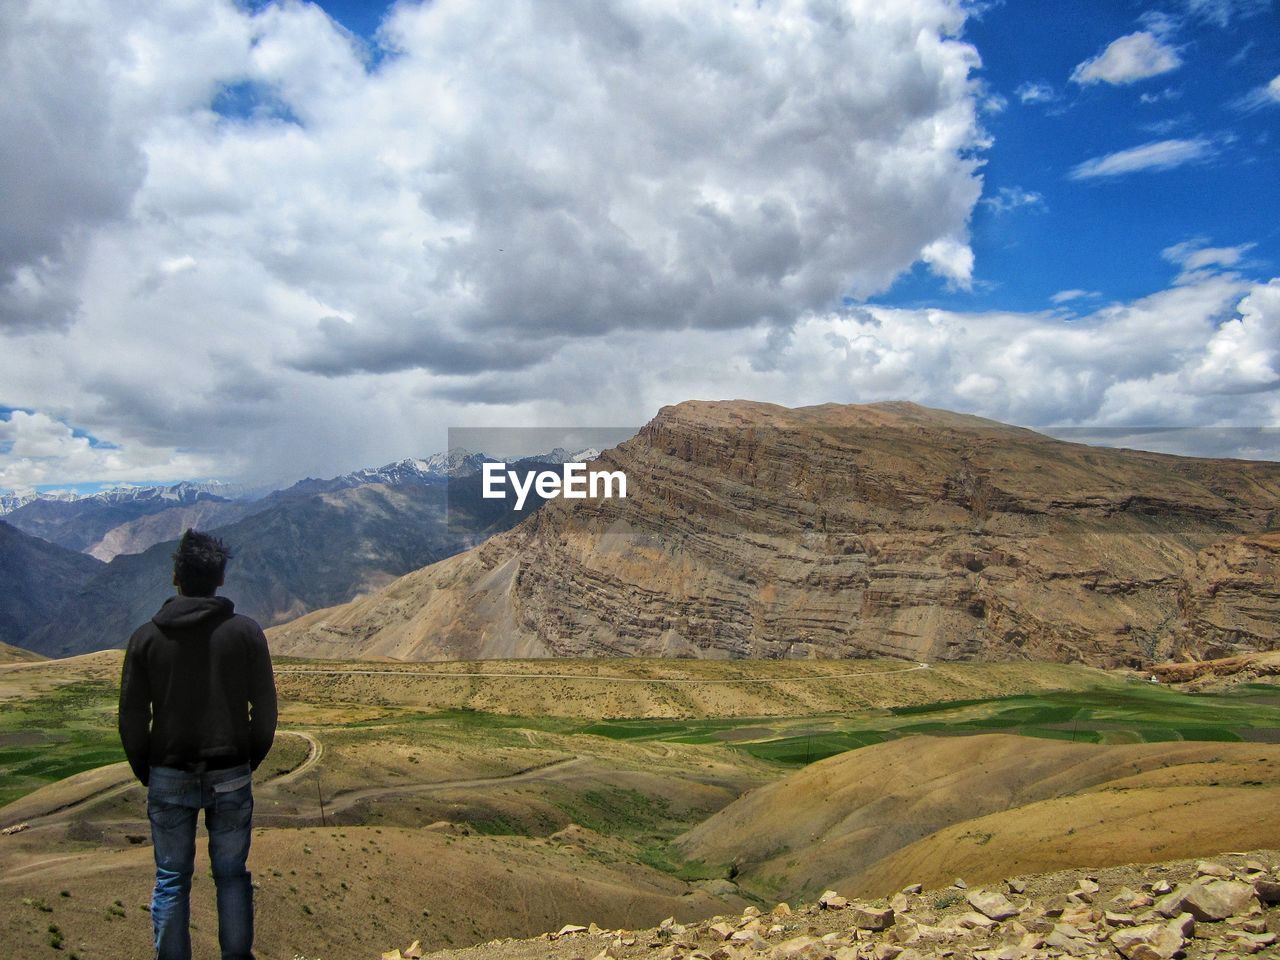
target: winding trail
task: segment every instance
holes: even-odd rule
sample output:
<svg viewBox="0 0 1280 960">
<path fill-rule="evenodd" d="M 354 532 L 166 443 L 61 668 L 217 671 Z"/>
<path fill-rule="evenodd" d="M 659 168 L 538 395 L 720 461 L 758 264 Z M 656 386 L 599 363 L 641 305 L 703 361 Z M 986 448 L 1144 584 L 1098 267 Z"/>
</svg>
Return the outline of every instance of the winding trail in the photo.
<svg viewBox="0 0 1280 960">
<path fill-rule="evenodd" d="M 38 802 L 38 797 L 30 795 L 13 802 L 14 813 L 5 813 L 3 827 L 24 822 L 30 830 L 52 821 L 65 819 L 87 806 L 111 799 L 138 785 L 127 763 L 122 762 L 86 771 L 75 776 L 85 779 L 85 786 L 89 792 L 57 804 L 49 809 L 26 815 L 22 813 L 20 805 L 29 797 Z M 297 736 L 307 741 L 310 749 L 306 758 L 293 770 L 262 782 L 259 787 L 271 786 L 290 782 L 314 767 L 323 755 L 323 744 L 310 733 L 297 730 L 280 730 L 277 734 Z M 65 780 L 48 785 L 68 784 Z"/>
<path fill-rule="evenodd" d="M 299 765 L 292 770 L 264 782 L 263 786 L 274 785 L 281 785 L 293 782 L 316 766 L 324 755 L 324 745 L 317 737 L 310 733 L 302 730 L 287 730 L 279 732 L 294 735 L 306 740 L 310 747 L 308 755 Z"/>
<path fill-rule="evenodd" d="M 584 764 L 589 758 L 581 756 L 572 756 L 510 773 L 486 777 L 439 781 L 423 783 L 361 788 L 338 793 L 324 799 L 326 815 L 347 809 L 363 801 L 392 796 L 413 796 L 449 790 L 501 785 L 545 779 L 550 775 Z"/>
</svg>

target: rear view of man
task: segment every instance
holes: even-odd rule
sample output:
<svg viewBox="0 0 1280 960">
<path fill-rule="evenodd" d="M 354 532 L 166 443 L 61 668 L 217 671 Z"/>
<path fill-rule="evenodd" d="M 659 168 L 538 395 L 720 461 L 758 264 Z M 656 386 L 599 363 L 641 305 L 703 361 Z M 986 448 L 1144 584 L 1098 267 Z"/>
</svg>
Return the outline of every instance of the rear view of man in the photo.
<svg viewBox="0 0 1280 960">
<path fill-rule="evenodd" d="M 156 881 L 151 906 L 157 960 L 190 960 L 189 897 L 194 864 L 198 812 L 204 809 L 217 902 L 222 960 L 253 960 L 253 899 L 251 877 L 246 869 L 253 807 L 251 776 L 273 743 L 277 716 L 276 690 L 266 640 L 257 622 L 235 613 L 232 601 L 214 595 L 222 583 L 230 550 L 217 538 L 188 529 L 174 555 L 173 581 L 179 592 L 129 639 L 124 662 L 119 709 L 119 732 L 132 771 L 148 789 L 147 803 L 156 863 Z"/>
</svg>

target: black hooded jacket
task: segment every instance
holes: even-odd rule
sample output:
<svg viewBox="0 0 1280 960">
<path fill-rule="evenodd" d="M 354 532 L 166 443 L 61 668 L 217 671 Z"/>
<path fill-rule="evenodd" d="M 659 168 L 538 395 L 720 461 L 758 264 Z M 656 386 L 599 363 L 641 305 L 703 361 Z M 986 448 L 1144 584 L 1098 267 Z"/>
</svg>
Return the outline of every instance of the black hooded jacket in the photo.
<svg viewBox="0 0 1280 960">
<path fill-rule="evenodd" d="M 272 746 L 277 718 L 277 703 L 272 666 L 265 636 L 256 621 L 235 613 L 233 604 L 228 598 L 174 596 L 167 600 L 151 620 L 134 632 L 127 645 L 122 678 L 119 711 L 119 729 L 126 756 L 137 779 L 147 784 L 151 766 L 163 766 L 189 770 L 220 769 L 247 763 L 256 769 Z"/>
</svg>

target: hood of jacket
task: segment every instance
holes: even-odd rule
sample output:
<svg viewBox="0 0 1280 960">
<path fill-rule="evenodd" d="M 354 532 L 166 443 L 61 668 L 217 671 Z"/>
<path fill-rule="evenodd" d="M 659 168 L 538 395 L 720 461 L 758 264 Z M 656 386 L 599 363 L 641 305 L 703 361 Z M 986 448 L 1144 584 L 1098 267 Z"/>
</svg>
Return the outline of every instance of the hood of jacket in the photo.
<svg viewBox="0 0 1280 960">
<path fill-rule="evenodd" d="M 210 597 L 189 597 L 180 595 L 168 598 L 159 610 L 152 618 L 152 622 L 163 630 L 180 630 L 203 626 L 211 626 L 231 616 L 234 611 L 234 604 L 230 599 L 218 596 Z"/>
</svg>

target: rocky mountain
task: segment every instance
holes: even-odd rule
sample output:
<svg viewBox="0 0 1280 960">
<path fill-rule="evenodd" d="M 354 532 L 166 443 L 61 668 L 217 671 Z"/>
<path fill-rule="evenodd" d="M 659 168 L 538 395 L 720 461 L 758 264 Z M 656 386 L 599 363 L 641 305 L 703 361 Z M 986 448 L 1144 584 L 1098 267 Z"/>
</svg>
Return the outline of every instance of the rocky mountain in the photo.
<svg viewBox="0 0 1280 960">
<path fill-rule="evenodd" d="M 97 541 L 83 551 L 105 563 L 120 555 L 141 553 L 155 544 L 178 539 L 188 527 L 203 530 L 225 526 L 261 509 L 257 502 L 200 498 L 193 502 L 170 507 L 112 527 Z"/>
<path fill-rule="evenodd" d="M 102 563 L 92 558 L 33 537 L 0 520 L 0 619 L 0 644 L 20 644 L 31 631 L 54 615 L 56 611 L 103 567 Z"/>
<path fill-rule="evenodd" d="M 521 525 L 464 554 L 407 575 L 383 590 L 336 609 L 318 611 L 272 632 L 274 649 L 307 656 L 385 655 L 416 659 L 546 656 L 836 657 L 887 655 L 917 659 L 1034 659 L 1110 666 L 1215 656 L 1280 645 L 1275 605 L 1275 545 L 1280 503 L 1280 463 L 1199 459 L 1070 443 L 988 420 L 903 403 L 787 408 L 745 401 L 695 402 L 665 408 L 632 439 L 602 454 L 596 465 L 627 473 L 627 499 L 553 501 Z"/>
<path fill-rule="evenodd" d="M 33 489 L 0 492 L 0 517 L 6 516 L 21 507 L 36 500 L 52 500 L 73 501 L 81 498 L 77 494 L 67 492 L 52 494 L 38 493 Z"/>
<path fill-rule="evenodd" d="M 373 484 L 389 484 L 398 485 L 440 483 L 454 476 L 462 476 L 478 472 L 487 457 L 483 454 L 472 454 L 466 451 L 457 450 L 449 453 L 439 453 L 425 459 L 407 458 L 375 468 L 365 468 L 328 479 L 305 478 L 280 493 L 284 496 L 335 491 Z"/>
<path fill-rule="evenodd" d="M 507 529 L 542 502 L 531 503 L 522 514 L 514 514 L 503 501 L 482 499 L 478 473 L 453 478 L 385 470 L 380 481 L 318 490 L 299 485 L 252 504 L 252 512 L 231 523 L 204 525 L 228 542 L 234 552 L 223 593 L 235 600 L 238 609 L 268 626 L 375 590 L 404 573 L 472 547 L 495 532 Z M 137 554 L 120 554 L 67 598 L 55 614 L 23 638 L 20 645 L 49 656 L 64 656 L 123 645 L 134 628 L 151 616 L 172 591 L 172 556 L 180 530 L 170 540 L 156 543 Z M 547 465 L 541 461 L 519 461 L 512 469 L 533 471 Z M 170 514 L 155 514 L 140 522 L 169 522 Z"/>
</svg>

